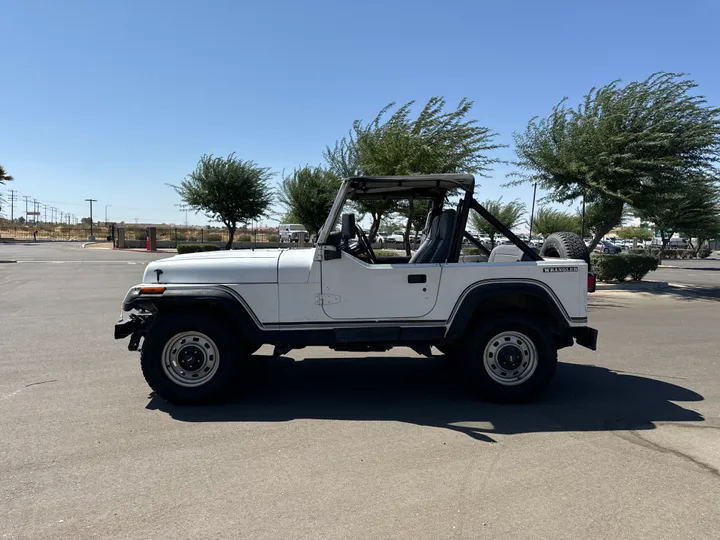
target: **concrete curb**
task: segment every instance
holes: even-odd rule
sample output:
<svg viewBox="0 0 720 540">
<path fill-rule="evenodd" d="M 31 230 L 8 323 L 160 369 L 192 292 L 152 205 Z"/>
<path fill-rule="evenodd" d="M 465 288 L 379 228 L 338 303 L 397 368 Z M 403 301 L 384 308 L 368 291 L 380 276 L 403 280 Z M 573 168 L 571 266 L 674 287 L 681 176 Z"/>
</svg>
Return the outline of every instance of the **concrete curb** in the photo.
<svg viewBox="0 0 720 540">
<path fill-rule="evenodd" d="M 628 291 L 642 291 L 664 289 L 669 287 L 668 282 L 652 281 L 644 281 L 634 282 L 613 283 L 597 283 L 596 290 L 601 291 L 623 290 Z"/>
<path fill-rule="evenodd" d="M 82 248 L 85 248 L 90 245 L 98 243 L 99 242 L 86 242 L 81 245 Z"/>
</svg>

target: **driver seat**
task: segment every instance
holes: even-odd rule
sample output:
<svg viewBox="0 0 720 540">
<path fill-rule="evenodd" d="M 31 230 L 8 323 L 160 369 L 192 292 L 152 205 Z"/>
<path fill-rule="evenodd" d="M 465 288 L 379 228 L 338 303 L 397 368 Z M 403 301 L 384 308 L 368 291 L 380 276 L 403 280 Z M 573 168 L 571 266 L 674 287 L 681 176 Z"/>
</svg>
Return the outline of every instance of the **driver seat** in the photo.
<svg viewBox="0 0 720 540">
<path fill-rule="evenodd" d="M 457 212 L 453 209 L 448 209 L 433 218 L 427 235 L 425 239 L 410 259 L 408 264 L 426 264 L 441 263 L 446 261 L 450 251 L 453 237 L 453 233 Z"/>
</svg>

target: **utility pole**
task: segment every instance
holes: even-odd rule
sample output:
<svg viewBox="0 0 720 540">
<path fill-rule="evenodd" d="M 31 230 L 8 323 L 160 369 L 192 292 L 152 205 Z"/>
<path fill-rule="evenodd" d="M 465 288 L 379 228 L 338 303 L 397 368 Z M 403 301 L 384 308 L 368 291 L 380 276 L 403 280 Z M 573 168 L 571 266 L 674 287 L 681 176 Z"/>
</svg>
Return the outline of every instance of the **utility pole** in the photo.
<svg viewBox="0 0 720 540">
<path fill-rule="evenodd" d="M 36 199 L 34 199 L 33 209 L 34 215 L 34 223 L 37 224 L 38 219 L 38 215 L 37 213 L 39 209 L 39 201 Z"/>
<path fill-rule="evenodd" d="M 107 225 L 108 220 L 107 213 L 107 208 L 111 206 L 110 204 L 106 205 L 105 206 L 105 224 Z"/>
<path fill-rule="evenodd" d="M 90 203 L 90 237 L 93 237 L 93 238 L 92 238 L 88 240 L 94 241 L 94 240 L 93 234 L 93 202 L 97 202 L 97 200 L 93 199 L 89 198 L 91 199 L 86 199 L 84 200 Z"/>
<path fill-rule="evenodd" d="M 46 203 L 44 206 L 43 204 L 44 210 L 44 222 L 47 223 L 47 212 L 48 206 Z"/>
<path fill-rule="evenodd" d="M 24 196 L 25 204 L 25 220 L 27 224 L 28 216 L 28 203 L 30 199 L 30 197 L 28 196 Z"/>
<path fill-rule="evenodd" d="M 14 194 L 15 194 L 15 190 L 10 190 L 11 195 L 10 199 L 11 205 L 11 224 L 14 220 L 14 203 L 15 199 Z"/>
</svg>

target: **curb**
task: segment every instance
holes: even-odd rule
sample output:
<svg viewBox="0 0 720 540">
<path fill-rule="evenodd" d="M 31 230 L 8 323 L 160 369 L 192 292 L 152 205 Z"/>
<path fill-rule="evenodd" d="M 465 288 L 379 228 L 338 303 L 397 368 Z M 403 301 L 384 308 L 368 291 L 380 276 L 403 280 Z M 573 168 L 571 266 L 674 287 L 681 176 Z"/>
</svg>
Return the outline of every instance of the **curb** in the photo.
<svg viewBox="0 0 720 540">
<path fill-rule="evenodd" d="M 99 242 L 86 242 L 81 245 L 82 248 L 85 248 L 90 245 L 98 243 Z"/>
<path fill-rule="evenodd" d="M 615 290 L 634 291 L 642 291 L 664 289 L 669 287 L 668 282 L 652 281 L 641 281 L 639 282 L 609 283 L 599 283 L 595 286 L 597 291 L 611 291 Z"/>
</svg>

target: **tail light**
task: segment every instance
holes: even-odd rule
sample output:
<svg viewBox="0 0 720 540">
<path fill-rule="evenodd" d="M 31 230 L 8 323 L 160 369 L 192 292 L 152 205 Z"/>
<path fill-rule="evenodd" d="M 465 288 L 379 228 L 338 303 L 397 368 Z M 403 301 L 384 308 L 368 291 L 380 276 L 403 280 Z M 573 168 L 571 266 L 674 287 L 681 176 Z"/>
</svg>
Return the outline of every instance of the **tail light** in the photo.
<svg viewBox="0 0 720 540">
<path fill-rule="evenodd" d="M 592 273 L 588 273 L 587 276 L 587 291 L 591 293 L 596 291 L 596 278 L 594 274 Z"/>
</svg>

